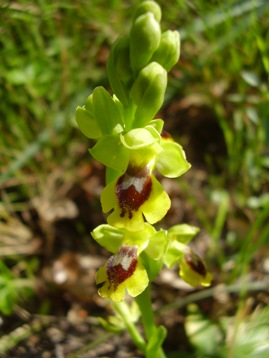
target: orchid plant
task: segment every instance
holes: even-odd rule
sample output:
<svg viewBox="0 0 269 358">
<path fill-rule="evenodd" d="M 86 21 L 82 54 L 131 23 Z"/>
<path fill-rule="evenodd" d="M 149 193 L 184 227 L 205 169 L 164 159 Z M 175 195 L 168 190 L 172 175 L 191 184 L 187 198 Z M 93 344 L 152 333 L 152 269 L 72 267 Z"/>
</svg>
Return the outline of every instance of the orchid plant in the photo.
<svg viewBox="0 0 269 358">
<path fill-rule="evenodd" d="M 108 214 L 106 223 L 95 228 L 91 234 L 97 243 L 113 254 L 97 272 L 96 279 L 99 295 L 112 301 L 118 320 L 102 321 L 106 328 L 115 329 L 120 326 L 128 329 L 135 343 L 147 357 L 166 357 L 161 347 L 166 334 L 165 327 L 156 327 L 149 291 L 150 284 L 159 273 L 164 265 L 169 268 L 179 265 L 179 275 L 189 284 L 195 286 L 200 285 L 209 286 L 212 278 L 201 259 L 188 246 L 189 241 L 199 232 L 198 228 L 185 224 L 178 224 L 167 230 L 157 230 L 152 226 L 165 216 L 170 207 L 170 198 L 154 174 L 156 169 L 162 175 L 169 178 L 177 178 L 186 172 L 190 167 L 182 147 L 167 133 L 163 130 L 164 120 L 154 118 L 163 104 L 167 83 L 167 72 L 178 62 L 180 50 L 180 38 L 178 32 L 169 30 L 162 32 L 160 22 L 162 13 L 159 5 L 153 1 L 144 1 L 136 9 L 129 34 L 119 38 L 112 47 L 107 64 L 107 73 L 113 92 L 112 96 L 104 87 L 97 87 L 87 99 L 84 105 L 76 109 L 76 120 L 79 128 L 85 136 L 94 140 L 95 144 L 89 151 L 92 156 L 106 167 L 106 185 L 101 195 L 101 203 L 103 212 Z M 138 316 L 133 305 L 136 301 L 145 331 L 145 338 L 140 334 L 135 325 Z M 127 293 L 136 299 L 130 305 L 123 301 Z"/>
</svg>

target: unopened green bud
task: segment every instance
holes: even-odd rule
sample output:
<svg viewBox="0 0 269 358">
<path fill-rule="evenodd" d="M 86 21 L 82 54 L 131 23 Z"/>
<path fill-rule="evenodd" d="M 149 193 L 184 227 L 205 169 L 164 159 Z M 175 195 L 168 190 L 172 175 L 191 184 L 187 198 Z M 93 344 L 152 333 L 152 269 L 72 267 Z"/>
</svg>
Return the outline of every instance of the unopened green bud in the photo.
<svg viewBox="0 0 269 358">
<path fill-rule="evenodd" d="M 160 44 L 158 48 L 151 58 L 151 61 L 155 61 L 162 65 L 167 71 L 171 71 L 169 70 L 178 62 L 180 53 L 180 36 L 178 31 L 173 31 L 169 30 L 162 33 L 161 38 Z"/>
<path fill-rule="evenodd" d="M 126 36 L 119 39 L 115 48 L 115 61 L 116 71 L 118 75 L 124 84 L 128 84 L 132 78 L 132 71 L 130 65 L 130 49 L 129 38 Z"/>
<path fill-rule="evenodd" d="M 131 28 L 130 33 L 130 57 L 131 67 L 135 74 L 142 68 L 146 66 L 149 62 L 153 54 L 157 49 L 160 43 L 161 36 L 161 32 L 160 25 L 154 17 L 153 13 L 149 12 L 139 16 L 134 22 Z"/>
<path fill-rule="evenodd" d="M 156 62 L 152 62 L 142 69 L 139 73 L 137 77 L 131 90 L 131 96 L 137 106 L 136 110 L 133 124 L 133 128 L 138 127 L 143 127 L 151 121 L 154 117 L 163 104 L 164 96 L 167 84 L 167 73 L 163 67 Z"/>
<path fill-rule="evenodd" d="M 148 0 L 150 1 L 145 1 L 140 4 L 137 8 L 134 14 L 134 19 L 135 19 L 141 15 L 146 13 L 148 12 L 152 12 L 156 20 L 159 22 L 161 21 L 162 14 L 160 6 L 154 1 L 152 1 Z"/>
<path fill-rule="evenodd" d="M 129 87 L 131 86 L 130 82 L 132 79 L 132 71 L 130 67 L 130 55 L 129 40 L 127 36 L 118 39 L 114 44 L 111 50 L 110 55 L 107 62 L 107 71 L 111 87 L 118 98 L 124 105 L 127 105 L 129 101 Z"/>
</svg>

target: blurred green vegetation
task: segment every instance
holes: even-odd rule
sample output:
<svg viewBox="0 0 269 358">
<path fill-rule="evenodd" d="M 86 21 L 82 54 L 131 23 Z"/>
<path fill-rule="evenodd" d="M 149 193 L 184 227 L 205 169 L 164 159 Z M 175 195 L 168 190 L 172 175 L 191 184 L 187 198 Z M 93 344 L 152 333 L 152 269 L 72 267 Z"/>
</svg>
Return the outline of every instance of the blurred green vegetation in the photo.
<svg viewBox="0 0 269 358">
<path fill-rule="evenodd" d="M 179 183 L 200 222 L 212 240 L 207 260 L 212 271 L 217 277 L 216 281 L 227 285 L 247 281 L 250 276 L 254 279 L 263 278 L 264 270 L 258 275 L 252 274 L 254 258 L 265 260 L 269 241 L 269 4 L 266 0 L 249 0 L 209 1 L 159 0 L 163 10 L 163 28 L 179 29 L 182 39 L 180 60 L 170 75 L 165 107 L 184 99 L 200 113 L 207 109 L 221 131 L 225 145 L 225 155 L 219 159 L 209 152 L 205 155 L 207 182 L 202 188 L 209 210 L 203 210 L 198 200 L 192 196 L 192 182 L 183 176 Z M 77 169 L 78 161 L 89 161 L 88 140 L 77 130 L 74 118 L 76 106 L 82 104 L 96 85 L 102 85 L 109 88 L 105 70 L 105 65 L 110 46 L 120 33 L 128 30 L 133 10 L 140 0 L 94 0 L 58 1 L 46 0 L 22 1 L 2 1 L 0 5 L 0 165 L 0 246 L 5 246 L 5 241 L 15 239 L 17 243 L 24 240 L 31 243 L 32 234 L 25 217 L 35 209 L 34 198 L 46 195 L 51 176 L 57 171 L 62 185 L 72 187 L 81 181 Z M 6 253 L 2 250 L 0 272 L 0 312 L 11 314 L 13 305 L 19 299 L 18 286 L 24 298 L 28 297 L 32 279 L 39 265 L 38 259 L 33 261 L 23 252 Z M 248 296 L 243 285 L 240 294 L 240 303 Z M 51 197 L 59 195 L 57 186 L 50 188 Z M 222 317 L 223 331 L 227 330 L 227 317 Z M 206 350 L 201 353 L 201 345 L 194 341 L 200 354 L 209 354 Z M 213 356 L 217 358 L 219 348 L 214 346 Z M 204 128 L 210 137 L 210 126 Z M 212 164 L 218 160 L 218 171 Z M 226 347 L 227 357 L 233 357 Z M 240 342 L 235 337 L 231 344 Z M 176 137 L 180 137 L 180 133 L 172 133 Z"/>
</svg>

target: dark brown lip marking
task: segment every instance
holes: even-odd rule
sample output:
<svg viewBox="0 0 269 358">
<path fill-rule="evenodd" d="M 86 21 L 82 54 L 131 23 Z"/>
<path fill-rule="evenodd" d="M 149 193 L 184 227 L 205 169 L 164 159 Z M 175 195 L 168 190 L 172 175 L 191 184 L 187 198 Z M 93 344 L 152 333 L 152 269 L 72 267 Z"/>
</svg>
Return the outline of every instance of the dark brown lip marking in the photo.
<svg viewBox="0 0 269 358">
<path fill-rule="evenodd" d="M 129 219 L 132 219 L 133 215 L 133 212 L 137 211 L 142 204 L 148 199 L 151 192 L 152 186 L 152 182 L 151 178 L 149 174 L 149 169 L 146 167 L 129 166 L 127 170 L 118 180 L 116 186 L 116 193 L 121 211 L 120 217 L 124 217 L 127 213 Z"/>
<path fill-rule="evenodd" d="M 172 140 L 173 139 L 171 135 L 167 132 L 163 130 L 161 133 L 161 137 L 165 139 L 171 139 Z"/>
<path fill-rule="evenodd" d="M 108 262 L 106 270 L 108 279 L 109 281 L 109 285 L 108 290 L 112 287 L 115 292 L 119 284 L 123 282 L 131 276 L 134 272 L 136 268 L 137 264 L 137 246 L 128 246 L 124 245 L 120 247 L 120 248 L 117 254 L 111 256 Z"/>
<path fill-rule="evenodd" d="M 100 283 L 99 283 L 95 286 L 97 286 L 97 289 L 99 289 L 103 287 L 105 283 L 105 281 Z"/>
<path fill-rule="evenodd" d="M 199 256 L 192 252 L 187 252 L 184 257 L 186 262 L 192 269 L 194 271 L 200 275 L 204 277 L 206 276 L 206 269 L 202 261 Z"/>
</svg>

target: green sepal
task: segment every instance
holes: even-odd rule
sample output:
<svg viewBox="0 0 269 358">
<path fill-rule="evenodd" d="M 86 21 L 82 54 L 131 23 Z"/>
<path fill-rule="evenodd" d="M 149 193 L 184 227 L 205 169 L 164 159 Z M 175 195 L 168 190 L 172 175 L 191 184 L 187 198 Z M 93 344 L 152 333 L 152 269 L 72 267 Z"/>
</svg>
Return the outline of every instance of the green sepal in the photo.
<svg viewBox="0 0 269 358">
<path fill-rule="evenodd" d="M 131 96 L 137 106 L 134 118 L 133 124 L 133 128 L 143 127 L 149 123 L 154 117 L 162 105 L 164 100 L 164 96 L 167 84 L 167 73 L 163 67 L 156 62 L 152 62 L 141 70 L 138 76 L 135 81 L 131 90 Z"/>
<path fill-rule="evenodd" d="M 122 114 L 118 106 L 110 95 L 103 87 L 99 86 L 94 89 L 92 96 L 93 110 L 94 118 L 96 118 L 97 123 L 101 130 L 103 135 L 115 134 L 120 133 L 123 129 L 124 125 L 123 121 Z"/>
<path fill-rule="evenodd" d="M 167 334 L 167 331 L 165 327 L 163 326 L 157 326 L 159 327 L 155 327 L 155 328 L 152 335 L 151 335 L 148 343 L 146 349 L 146 355 L 145 353 L 146 358 L 150 358 L 157 357 L 158 355 L 158 351 L 161 347 L 164 341 Z"/>
<path fill-rule="evenodd" d="M 144 148 L 143 147 L 149 146 L 156 142 L 160 141 L 160 136 L 156 129 L 152 127 L 148 126 L 147 128 L 136 128 L 132 130 L 131 130 L 125 134 L 121 134 L 120 137 L 122 144 L 127 148 L 132 150 Z"/>
<path fill-rule="evenodd" d="M 121 245 L 133 246 L 137 246 L 138 250 L 138 255 L 144 250 L 146 249 L 152 237 L 157 234 L 155 228 L 149 224 L 145 223 L 143 230 L 133 232 L 126 230 L 123 228 L 117 228 L 113 226 L 106 224 L 100 225 L 93 230 L 91 234 L 94 239 L 100 245 L 110 252 L 115 253 L 118 251 Z"/>
<path fill-rule="evenodd" d="M 168 229 L 167 234 L 168 232 L 168 238 L 171 240 L 176 240 L 181 243 L 186 244 L 188 244 L 194 236 L 195 236 L 199 233 L 200 229 L 197 227 L 186 224 L 177 224 L 179 225 L 175 225 Z"/>
<path fill-rule="evenodd" d="M 87 98 L 85 102 L 85 108 L 94 118 L 93 105 L 93 93 L 91 93 Z"/>
<path fill-rule="evenodd" d="M 159 274 L 161 270 L 163 265 L 163 261 L 161 260 L 155 260 L 150 257 L 146 252 L 142 252 L 140 256 L 142 263 L 146 270 L 148 275 L 149 281 L 153 281 L 158 274 Z"/>
<path fill-rule="evenodd" d="M 128 149 L 123 146 L 120 140 L 120 135 L 106 135 L 101 138 L 89 151 L 92 156 L 98 161 L 106 166 L 116 170 L 116 171 L 123 172 L 125 171 L 128 165 L 129 157 L 129 153 Z"/>
<path fill-rule="evenodd" d="M 123 171 L 119 171 L 109 167 L 106 167 L 105 177 L 106 181 L 106 185 L 108 184 L 118 177 L 122 172 Z"/>
<path fill-rule="evenodd" d="M 157 49 L 160 43 L 161 36 L 161 32 L 160 25 L 151 12 L 146 12 L 148 13 L 143 14 L 136 18 L 132 25 L 130 32 L 130 61 L 131 67 L 135 75 L 140 69 L 146 66 L 149 62 L 153 54 Z"/>
<path fill-rule="evenodd" d="M 157 161 L 156 166 L 160 173 L 165 176 L 170 178 L 174 178 L 178 177 L 186 172 L 191 167 L 190 163 L 186 159 L 185 153 L 182 147 L 178 143 L 170 141 L 163 141 L 161 145 L 162 149 L 158 156 L 158 160 Z"/>
<path fill-rule="evenodd" d="M 91 234 L 95 241 L 100 245 L 109 251 L 109 252 L 116 253 L 121 245 L 124 237 L 124 231 L 120 229 L 114 227 L 107 224 L 102 224 L 97 227 L 93 230 Z"/>
<path fill-rule="evenodd" d="M 92 139 L 96 139 L 100 137 L 101 136 L 101 132 L 99 127 L 92 113 L 85 109 L 85 106 L 82 107 L 78 106 L 75 113 L 76 119 L 77 124 L 81 132 L 87 137 Z"/>
<path fill-rule="evenodd" d="M 175 240 L 173 241 L 172 241 L 168 244 L 168 248 L 164 256 L 163 261 L 165 265 L 169 268 L 173 267 L 174 265 L 179 263 L 179 261 L 183 256 L 185 252 L 186 247 L 187 246 Z"/>
<path fill-rule="evenodd" d="M 199 229 L 195 227 L 191 226 L 187 224 L 180 224 L 174 226 L 167 231 L 167 235 L 169 242 L 166 252 L 163 258 L 163 261 L 168 268 L 170 268 L 176 264 L 178 264 L 180 260 L 188 249 L 187 244 L 199 231 Z"/>
<path fill-rule="evenodd" d="M 167 246 L 168 242 L 167 238 L 166 231 L 160 230 L 153 235 L 150 240 L 148 246 L 145 251 L 153 260 L 158 260 L 162 259 L 163 256 L 166 251 Z"/>
<path fill-rule="evenodd" d="M 110 84 L 113 91 L 124 106 L 128 106 L 130 101 L 129 90 L 129 86 L 131 86 L 132 78 L 132 71 L 130 67 L 130 62 L 129 51 L 130 53 L 129 44 L 129 39 L 126 35 L 125 37 L 121 37 L 113 44 L 107 63 L 107 72 Z"/>
<path fill-rule="evenodd" d="M 162 13 L 161 8 L 159 5 L 159 4 L 154 1 L 148 0 L 149 1 L 144 1 L 136 8 L 133 19 L 135 20 L 138 17 L 143 14 L 148 12 L 152 12 L 156 21 L 160 22 L 161 21 Z"/>
<path fill-rule="evenodd" d="M 178 62 L 180 54 L 180 36 L 178 31 L 166 30 L 168 31 L 163 32 L 161 36 L 160 44 L 158 48 L 153 55 L 151 59 L 151 61 L 155 61 L 162 65 L 166 70 L 167 72 Z"/>
</svg>

